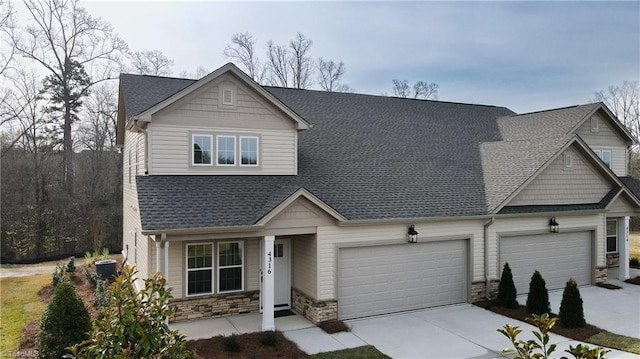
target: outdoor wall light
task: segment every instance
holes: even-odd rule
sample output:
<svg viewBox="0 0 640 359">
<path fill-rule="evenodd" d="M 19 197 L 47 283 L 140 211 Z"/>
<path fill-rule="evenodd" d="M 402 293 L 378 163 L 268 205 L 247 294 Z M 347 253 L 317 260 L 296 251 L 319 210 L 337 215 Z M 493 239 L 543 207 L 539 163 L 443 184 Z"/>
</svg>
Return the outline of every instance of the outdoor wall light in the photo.
<svg viewBox="0 0 640 359">
<path fill-rule="evenodd" d="M 553 233 L 558 233 L 559 231 L 559 225 L 555 217 L 551 217 L 549 221 L 550 232 Z"/>
<path fill-rule="evenodd" d="M 418 233 L 415 229 L 414 225 L 410 225 L 408 229 L 408 242 L 411 243 L 417 243 L 418 239 Z"/>
</svg>

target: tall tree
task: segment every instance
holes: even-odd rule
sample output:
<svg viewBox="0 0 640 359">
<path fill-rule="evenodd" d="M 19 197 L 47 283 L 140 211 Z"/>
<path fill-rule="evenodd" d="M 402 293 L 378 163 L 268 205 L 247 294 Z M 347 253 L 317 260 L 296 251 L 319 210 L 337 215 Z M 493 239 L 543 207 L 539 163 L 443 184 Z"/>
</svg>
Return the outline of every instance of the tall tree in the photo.
<svg viewBox="0 0 640 359">
<path fill-rule="evenodd" d="M 114 62 L 118 61 L 122 52 L 126 50 L 126 44 L 114 34 L 110 24 L 88 14 L 86 10 L 78 6 L 78 0 L 25 0 L 25 6 L 29 15 L 29 23 L 22 36 L 14 36 L 13 41 L 17 53 L 40 64 L 49 74 L 47 81 L 50 96 L 59 98 L 59 118 L 62 123 L 63 141 L 63 179 L 67 193 L 73 192 L 73 153 L 72 126 L 77 109 L 76 105 L 82 97 L 86 96 L 91 86 L 106 79 L 115 74 Z M 73 85 L 81 87 L 73 89 Z"/>
<path fill-rule="evenodd" d="M 419 81 L 412 85 L 409 84 L 408 80 L 403 80 L 393 79 L 393 92 L 395 97 L 410 98 L 419 99 L 438 100 L 438 90 L 439 86 L 435 83 L 430 83 L 423 81 Z"/>
<path fill-rule="evenodd" d="M 194 79 L 199 79 L 205 76 L 211 72 L 208 69 L 201 66 L 198 66 L 194 72 L 183 71 L 178 75 L 183 78 Z"/>
<path fill-rule="evenodd" d="M 309 54 L 310 49 L 312 44 L 312 40 L 305 37 L 302 33 L 298 32 L 295 38 L 289 42 L 290 56 L 289 62 L 292 72 L 292 82 L 294 88 L 303 89 L 309 88 L 312 84 L 311 74 L 312 72 L 312 60 Z"/>
<path fill-rule="evenodd" d="M 134 70 L 137 74 L 160 76 L 168 76 L 172 74 L 172 70 L 171 69 L 174 64 L 174 61 L 165 56 L 161 51 L 155 50 L 151 50 L 149 51 L 132 51 L 129 55 Z"/>
<path fill-rule="evenodd" d="M 640 81 L 624 81 L 621 85 L 611 86 L 605 91 L 599 91 L 594 93 L 594 101 L 603 102 L 629 130 L 636 138 L 640 137 Z"/>
<path fill-rule="evenodd" d="M 15 15 L 12 2 L 8 0 L 0 0 L 0 35 L 9 39 L 13 38 L 15 26 Z M 15 52 L 15 47 L 11 41 L 2 41 L 0 44 L 0 75 L 4 74 L 12 62 Z"/>
<path fill-rule="evenodd" d="M 246 32 L 244 33 L 237 33 L 232 36 L 231 43 L 226 46 L 224 50 L 224 55 L 229 59 L 235 62 L 255 81 L 260 84 L 263 84 L 266 74 L 266 69 L 259 60 L 255 51 L 255 45 L 256 41 L 250 33 Z"/>
<path fill-rule="evenodd" d="M 267 44 L 267 51 L 269 80 L 271 85 L 273 86 L 290 87 L 290 77 L 289 56 L 288 49 L 284 46 L 275 44 L 270 40 Z"/>
<path fill-rule="evenodd" d="M 322 58 L 318 58 L 318 69 L 319 73 L 318 80 L 320 86 L 323 90 L 331 92 L 349 92 L 353 90 L 348 85 L 340 83 L 340 81 L 346 70 L 343 62 L 336 63 L 332 60 L 326 61 Z"/>
</svg>

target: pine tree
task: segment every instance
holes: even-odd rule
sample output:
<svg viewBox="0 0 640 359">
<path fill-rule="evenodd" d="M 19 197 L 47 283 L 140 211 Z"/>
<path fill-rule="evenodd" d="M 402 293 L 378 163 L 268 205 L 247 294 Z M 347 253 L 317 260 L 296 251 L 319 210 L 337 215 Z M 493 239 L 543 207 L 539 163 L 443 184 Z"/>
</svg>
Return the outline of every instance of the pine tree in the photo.
<svg viewBox="0 0 640 359">
<path fill-rule="evenodd" d="M 63 281 L 56 286 L 52 298 L 43 315 L 40 325 L 41 330 L 37 338 L 36 344 L 36 348 L 38 352 L 38 358 L 60 358 L 69 352 L 66 348 L 79 343 L 88 338 L 87 333 L 92 330 L 92 326 L 89 314 L 86 307 L 80 298 L 76 293 L 73 284 L 67 281 Z"/>
<path fill-rule="evenodd" d="M 583 303 L 576 281 L 572 278 L 570 278 L 565 287 L 563 293 L 563 297 L 561 303 L 559 315 L 562 326 L 566 328 L 571 328 L 584 327 L 586 323 L 583 310 Z"/>
<path fill-rule="evenodd" d="M 546 284 L 540 273 L 536 270 L 532 276 L 530 283 L 529 291 L 526 305 L 528 313 L 532 314 L 536 314 L 540 315 L 551 312 L 548 296 L 548 292 L 546 288 Z"/>
<path fill-rule="evenodd" d="M 497 303 L 500 306 L 508 308 L 515 308 L 519 305 L 516 299 L 517 293 L 513 279 L 512 273 L 508 263 L 505 263 L 502 273 L 498 288 Z"/>
</svg>

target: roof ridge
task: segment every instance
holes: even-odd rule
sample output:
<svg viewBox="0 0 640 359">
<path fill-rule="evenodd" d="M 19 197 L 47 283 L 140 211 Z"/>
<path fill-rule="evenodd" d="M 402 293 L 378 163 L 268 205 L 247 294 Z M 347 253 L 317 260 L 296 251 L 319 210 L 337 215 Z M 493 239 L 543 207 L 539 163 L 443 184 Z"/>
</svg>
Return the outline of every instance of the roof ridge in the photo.
<svg viewBox="0 0 640 359">
<path fill-rule="evenodd" d="M 596 103 L 592 103 L 580 105 L 575 105 L 563 107 L 549 109 L 530 112 L 518 114 L 511 115 L 509 116 L 504 116 L 507 117 L 515 117 L 528 115 L 541 113 L 555 111 L 563 110 L 580 107 L 587 106 L 591 106 L 601 104 L 598 102 Z"/>
<path fill-rule="evenodd" d="M 161 79 L 174 80 L 181 80 L 197 82 L 199 80 L 197 79 L 193 79 L 180 77 L 164 76 L 154 75 L 144 74 L 140 74 L 126 73 L 122 72 L 121 74 L 120 72 L 120 76 L 125 75 L 129 76 L 144 77 Z"/>
</svg>

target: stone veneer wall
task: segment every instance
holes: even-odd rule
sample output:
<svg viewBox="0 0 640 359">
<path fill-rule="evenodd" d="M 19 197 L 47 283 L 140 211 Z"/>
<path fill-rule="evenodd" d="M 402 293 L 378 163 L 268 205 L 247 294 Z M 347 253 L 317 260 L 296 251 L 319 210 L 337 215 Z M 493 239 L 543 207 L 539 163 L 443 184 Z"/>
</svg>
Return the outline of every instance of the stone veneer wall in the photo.
<svg viewBox="0 0 640 359">
<path fill-rule="evenodd" d="M 607 266 L 608 268 L 617 267 L 620 265 L 619 254 L 617 253 L 606 254 Z"/>
<path fill-rule="evenodd" d="M 338 319 L 338 308 L 337 301 L 333 300 L 329 301 L 317 301 L 304 293 L 292 287 L 292 309 L 302 314 L 313 323 L 317 325 L 318 323 Z"/>
<path fill-rule="evenodd" d="M 491 280 L 490 285 L 489 294 L 490 298 L 486 298 L 485 295 L 486 281 L 472 282 L 471 287 L 471 302 L 474 302 L 482 300 L 494 298 L 497 294 L 499 280 Z"/>
<path fill-rule="evenodd" d="M 186 320 L 211 317 L 217 317 L 254 312 L 259 312 L 259 290 L 225 294 L 218 294 L 184 298 L 174 299 L 169 302 L 169 306 L 174 310 L 174 314 L 168 321 L 175 322 Z"/>
<path fill-rule="evenodd" d="M 595 279 L 596 283 L 603 283 L 607 281 L 607 268 L 606 266 L 602 267 L 598 266 L 599 267 L 596 267 L 595 275 Z"/>
</svg>

